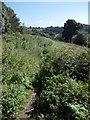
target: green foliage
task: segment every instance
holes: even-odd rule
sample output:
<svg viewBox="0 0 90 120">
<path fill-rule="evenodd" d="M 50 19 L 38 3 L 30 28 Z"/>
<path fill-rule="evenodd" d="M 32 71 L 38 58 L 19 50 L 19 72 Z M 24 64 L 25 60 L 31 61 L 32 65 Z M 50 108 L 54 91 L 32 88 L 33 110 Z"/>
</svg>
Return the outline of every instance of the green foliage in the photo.
<svg viewBox="0 0 90 120">
<path fill-rule="evenodd" d="M 29 34 L 30 32 L 28 27 L 26 27 L 23 23 L 23 25 L 19 27 L 19 32 L 22 34 Z"/>
<path fill-rule="evenodd" d="M 29 91 L 33 91 L 32 82 L 34 78 L 36 73 L 38 72 L 39 68 L 39 59 L 38 55 L 35 55 L 38 53 L 31 53 L 31 50 L 34 46 L 33 47 L 31 41 L 27 40 L 23 35 L 19 34 L 15 34 L 13 33 L 12 35 L 6 34 L 7 35 L 3 35 L 3 56 L 2 60 L 3 66 L 2 73 L 3 91 L 2 102 L 3 110 L 2 108 L 3 116 L 3 120 L 11 120 L 17 116 L 22 108 L 23 108 L 24 103 L 27 102 L 28 98 L 29 97 L 31 93 L 26 90 L 29 89 Z M 33 41 L 32 36 L 30 39 Z M 31 47 L 32 45 L 32 48 Z"/>
<path fill-rule="evenodd" d="M 74 80 L 61 74 L 57 75 L 59 76 L 54 76 L 48 79 L 46 79 L 46 82 L 44 84 L 43 89 L 40 95 L 38 103 L 38 107 L 39 120 L 42 120 L 42 117 L 39 117 L 39 116 L 43 115 L 43 118 L 46 120 L 50 119 L 51 120 L 73 120 L 71 119 L 78 120 L 85 120 L 87 118 L 88 112 L 88 107 L 87 103 L 88 97 L 88 85 L 81 82 L 77 82 Z"/>
<path fill-rule="evenodd" d="M 87 108 L 88 110 L 88 88 L 89 70 L 90 58 L 88 54 L 89 53 L 89 49 L 84 47 L 77 46 L 69 44 L 66 44 L 62 42 L 56 42 L 51 40 L 51 39 L 38 36 L 27 35 L 27 34 L 22 35 L 19 33 L 14 33 L 12 34 L 7 34 L 3 35 L 3 56 L 2 61 L 3 67 L 2 72 L 3 92 L 2 100 L 3 104 L 3 120 L 7 120 L 12 119 L 19 114 L 20 110 L 23 108 L 23 104 L 25 103 L 28 96 L 29 95 L 27 91 L 32 91 L 33 87 L 36 89 L 39 96 L 39 100 L 37 104 L 38 106 L 38 115 L 39 116 L 35 115 L 30 119 L 35 119 L 46 120 L 50 119 L 51 120 L 67 120 L 66 116 L 68 116 L 68 119 L 82 120 L 86 119 L 86 118 L 88 114 Z"/>
<path fill-rule="evenodd" d="M 7 7 L 4 3 L 1 3 L 0 4 L 2 4 L 2 11 L 1 9 L 2 17 L 2 33 L 6 33 L 9 32 L 7 33 L 13 32 L 17 32 L 19 29 L 20 21 L 19 23 L 19 18 L 17 18 L 16 14 L 14 12 L 11 8 Z"/>
<path fill-rule="evenodd" d="M 64 30 L 62 34 L 62 37 L 65 38 L 65 42 L 67 40 L 68 42 L 72 42 L 71 41 L 72 36 L 77 34 L 78 33 L 77 29 L 78 30 L 83 26 L 81 24 L 76 22 L 75 20 L 69 19 L 69 21 L 68 19 L 64 25 Z"/>
<path fill-rule="evenodd" d="M 77 36 L 75 36 L 72 40 L 72 42 L 78 45 L 85 46 L 86 46 L 87 38 L 86 39 L 85 35 L 81 34 L 77 34 Z"/>
<path fill-rule="evenodd" d="M 89 78 L 89 69 L 90 61 L 90 57 L 88 56 L 89 50 L 85 48 L 85 51 L 83 50 L 84 48 L 80 48 L 82 47 L 76 49 L 76 47 L 74 46 L 67 46 L 67 48 L 65 47 L 58 48 L 56 51 L 50 53 L 50 52 L 44 56 L 44 57 L 40 66 L 41 66 L 41 69 L 39 73 L 37 74 L 35 83 L 38 87 L 39 89 L 43 88 L 43 84 L 45 83 L 47 77 L 54 76 L 52 75 L 64 74 L 68 77 L 69 76 L 73 79 L 84 81 L 87 81 Z M 41 87 L 38 86 L 40 85 Z"/>
<path fill-rule="evenodd" d="M 57 35 L 62 33 L 63 29 L 62 27 L 55 27 L 51 26 L 49 27 L 44 28 L 36 27 L 31 27 L 29 28 L 30 32 L 30 34 L 34 35 L 38 35 L 43 36 L 49 38 L 55 39 Z"/>
<path fill-rule="evenodd" d="M 27 101 L 29 94 L 30 93 L 26 92 L 25 86 L 24 86 L 21 84 L 10 84 L 9 86 L 5 84 L 4 86 L 3 84 L 3 89 L 2 93 L 3 91 L 2 102 L 2 107 L 3 105 L 2 113 L 3 117 L 2 115 L 2 120 L 12 120 L 12 118 L 15 118 L 18 114 L 19 111 L 22 110 L 23 106 L 23 104 Z"/>
<path fill-rule="evenodd" d="M 87 37 L 87 42 L 86 43 L 88 48 L 90 48 L 90 34 L 89 34 L 85 37 Z"/>
<path fill-rule="evenodd" d="M 88 25 L 88 32 L 90 35 L 90 25 Z"/>
<path fill-rule="evenodd" d="M 49 50 L 49 47 L 52 46 L 52 41 L 48 39 L 41 37 L 28 35 L 26 34 L 22 35 L 19 33 L 14 33 L 12 34 L 7 34 L 3 35 L 3 55 L 2 62 L 3 66 L 2 73 L 3 90 L 3 119 L 8 119 L 6 120 L 13 119 L 14 116 L 15 118 L 15 115 L 19 114 L 20 111 L 23 105 L 26 101 L 27 95 L 30 96 L 27 91 L 28 88 L 30 92 L 33 90 L 32 83 L 32 82 L 35 78 L 35 76 L 40 68 L 39 63 L 44 54 L 47 54 Z M 22 99 L 22 103 L 21 101 Z"/>
<path fill-rule="evenodd" d="M 58 48 L 58 42 L 57 44 L 54 44 L 53 48 L 54 50 L 53 51 L 46 54 L 42 60 L 41 64 L 41 68 L 39 72 L 36 76 L 36 78 L 33 82 L 33 85 L 37 91 L 37 93 L 39 96 L 39 100 L 37 101 L 38 105 L 38 116 L 35 116 L 40 120 L 44 119 L 47 120 L 71 120 L 86 120 L 86 119 L 88 115 L 88 102 L 89 96 L 88 87 L 89 73 L 90 73 L 89 69 L 90 61 L 90 57 L 88 54 L 89 50 L 88 49 L 83 47 L 69 46 L 70 45 L 65 46 L 63 45 Z M 54 45 L 57 45 L 57 49 L 56 50 L 56 46 Z"/>
<path fill-rule="evenodd" d="M 88 83 L 90 78 L 90 55 L 88 54 L 90 51 L 88 48 L 62 43 L 64 42 L 56 42 L 51 40 L 50 38 L 63 40 L 61 36 L 63 33 L 63 37 L 68 41 L 69 39 L 71 43 L 72 36 L 77 34 L 82 25 L 78 23 L 74 20 L 67 20 L 64 26 L 64 32 L 62 27 L 58 27 L 36 28 L 31 28 L 33 27 L 28 28 L 24 25 L 20 26 L 19 20 L 16 15 L 12 9 L 7 7 L 3 2 L 2 5 L 2 11 L 0 8 L 0 16 L 2 16 L 2 19 L 0 19 L 0 24 L 2 28 L 2 33 L 13 33 L 11 34 L 7 34 L 3 35 L 3 54 L 2 63 L 3 67 L 2 72 L 2 81 L 3 85 L 2 96 L 2 114 L 3 112 L 2 120 L 11 120 L 15 118 L 23 108 L 24 104 L 27 102 L 28 98 L 32 92 L 33 86 L 36 91 L 38 96 L 37 103 L 37 107 L 38 105 L 36 116 L 34 115 L 30 120 L 38 119 L 39 120 L 86 120 L 88 115 L 89 97 L 89 93 L 88 91 L 89 87 Z M 84 42 L 84 36 L 78 34 L 74 42 L 77 44 L 83 45 L 87 44 L 87 47 L 89 47 L 89 40 Z M 87 30 L 87 26 L 83 25 L 86 32 Z M 27 35 L 29 32 L 35 36 Z M 23 34 L 21 35 L 18 31 Z M 39 37 L 41 36 L 46 36 L 44 37 Z M 50 37 L 48 38 L 44 38 L 46 37 Z M 1 35 L 1 28 L 0 33 Z"/>
<path fill-rule="evenodd" d="M 68 107 L 71 108 L 71 109 L 74 113 L 75 114 L 75 118 L 76 120 L 80 120 L 81 118 L 81 120 L 86 119 L 86 118 L 88 111 L 86 108 L 79 104 L 73 104 L 75 105 L 69 104 L 68 103 Z"/>
</svg>

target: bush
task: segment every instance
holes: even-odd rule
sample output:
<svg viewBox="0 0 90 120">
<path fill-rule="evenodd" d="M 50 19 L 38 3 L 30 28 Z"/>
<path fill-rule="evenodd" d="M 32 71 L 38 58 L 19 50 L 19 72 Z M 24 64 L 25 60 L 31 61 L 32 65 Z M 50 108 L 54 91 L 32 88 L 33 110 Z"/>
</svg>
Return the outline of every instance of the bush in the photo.
<svg viewBox="0 0 90 120">
<path fill-rule="evenodd" d="M 3 66 L 3 74 L 2 78 L 3 86 L 3 94 L 2 98 L 3 106 L 3 119 L 7 119 L 5 120 L 11 119 L 16 115 L 17 115 L 20 110 L 22 107 L 27 97 L 27 89 L 32 89 L 32 84 L 34 85 L 33 86 L 37 91 L 39 97 L 39 101 L 37 102 L 38 110 L 38 116 L 34 116 L 34 117 L 38 117 L 38 119 L 53 120 L 67 120 L 66 116 L 68 116 L 68 119 L 82 120 L 83 117 L 85 120 L 88 113 L 87 111 L 88 101 L 87 103 L 88 95 L 87 89 L 88 87 L 87 83 L 89 79 L 89 66 L 90 64 L 89 49 L 84 47 L 77 46 L 70 44 L 66 44 L 62 42 L 58 42 L 52 41 L 49 39 L 43 37 L 27 35 L 23 35 L 14 33 L 15 34 L 9 35 L 4 35 L 3 47 L 3 62 L 2 60 Z"/>
<path fill-rule="evenodd" d="M 33 81 L 34 86 L 35 88 L 35 86 L 39 88 L 39 90 L 42 89 L 45 82 L 47 78 L 52 76 L 54 75 L 63 74 L 68 77 L 68 76 L 72 78 L 72 79 L 76 79 L 78 81 L 80 80 L 84 82 L 87 82 L 89 78 L 89 73 L 90 57 L 88 55 L 89 51 L 88 50 L 84 51 L 80 51 L 80 54 L 77 49 L 77 53 L 73 48 L 69 49 L 71 48 L 68 49 L 64 48 L 61 53 L 61 50 L 59 54 L 59 52 L 55 53 L 50 53 L 46 54 L 46 57 L 45 55 L 40 66 L 41 68 L 39 72 L 36 76 L 36 78 L 34 82 Z"/>
<path fill-rule="evenodd" d="M 31 41 L 27 40 L 27 38 L 22 35 L 18 33 L 14 33 L 12 34 L 5 34 L 3 37 L 3 53 L 2 64 L 3 62 L 2 75 L 3 90 L 2 99 L 2 110 L 3 114 L 2 119 L 5 120 L 9 120 L 15 118 L 22 109 L 25 102 L 27 102 L 28 98 L 30 95 L 29 91 L 32 91 L 33 89 L 32 84 L 33 78 L 34 80 L 35 75 L 38 71 L 39 68 L 38 61 L 39 58 L 31 54 L 29 50 L 31 50 L 30 46 L 34 47 L 31 45 Z M 32 36 L 30 39 L 32 40 Z"/>
<path fill-rule="evenodd" d="M 85 35 L 81 34 L 79 34 L 77 35 L 76 36 L 72 38 L 72 42 L 78 45 L 85 46 L 86 46 L 87 37 L 86 39 Z"/>
<path fill-rule="evenodd" d="M 86 120 L 88 113 L 87 99 L 88 97 L 88 85 L 81 82 L 77 82 L 74 80 L 68 77 L 68 78 L 61 74 L 60 75 L 51 77 L 52 78 L 46 79 L 46 82 L 44 84 L 43 89 L 40 95 L 38 103 L 38 114 L 39 120 L 42 120 L 42 115 L 45 120 L 51 119 L 49 120 L 68 120 L 66 119 L 73 120 L 71 119 L 78 120 Z"/>
<path fill-rule="evenodd" d="M 36 76 L 35 80 L 33 81 L 33 85 L 36 90 L 39 97 L 37 102 L 38 106 L 38 116 L 35 117 L 39 119 L 40 120 L 44 119 L 47 120 L 68 120 L 66 119 L 73 120 L 86 120 L 88 115 L 88 97 L 89 99 L 88 87 L 89 73 L 90 58 L 88 55 L 89 50 L 85 48 L 86 49 L 82 48 L 76 50 L 74 47 L 71 47 L 67 48 L 61 48 L 61 50 L 56 53 L 53 52 L 46 54 L 42 60 L 42 64 L 41 62 L 40 67 L 41 68 L 39 72 Z"/>
<path fill-rule="evenodd" d="M 3 85 L 3 89 L 2 94 L 3 92 L 2 101 L 2 107 L 3 105 L 2 114 L 2 120 L 11 120 L 17 116 L 20 111 L 21 109 L 22 111 L 23 105 L 26 101 L 28 97 L 28 93 L 26 91 L 25 86 L 18 84 L 10 84 L 10 86 L 6 85 Z"/>
</svg>

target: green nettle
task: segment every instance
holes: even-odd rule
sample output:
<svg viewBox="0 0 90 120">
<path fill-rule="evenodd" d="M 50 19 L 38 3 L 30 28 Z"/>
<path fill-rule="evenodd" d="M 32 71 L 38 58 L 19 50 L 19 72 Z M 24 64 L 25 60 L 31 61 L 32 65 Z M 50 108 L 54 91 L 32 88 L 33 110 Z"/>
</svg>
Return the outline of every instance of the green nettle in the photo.
<svg viewBox="0 0 90 120">
<path fill-rule="evenodd" d="M 68 120 L 66 119 L 71 120 L 73 119 L 78 120 L 85 120 L 87 118 L 88 114 L 87 97 L 88 99 L 88 87 L 87 83 L 86 85 L 82 82 L 77 82 L 74 80 L 68 77 L 68 78 L 61 74 L 61 75 L 51 77 L 51 79 L 46 79 L 46 81 L 44 85 L 39 98 L 38 105 L 39 116 L 38 116 L 40 120 L 42 119 L 42 114 L 45 120 L 51 119 L 49 120 L 63 120 L 61 119 Z M 39 117 L 40 115 L 41 117 L 41 118 Z"/>
<path fill-rule="evenodd" d="M 7 85 L 3 85 L 3 89 L 2 93 L 3 91 L 2 102 L 2 107 L 3 105 L 2 114 L 3 115 L 2 118 L 4 120 L 9 120 L 7 119 L 11 120 L 17 116 L 19 111 L 22 110 L 23 106 L 23 105 L 27 99 L 29 94 L 26 92 L 25 91 L 25 86 L 24 86 L 20 84 L 10 84 L 9 86 Z"/>
<path fill-rule="evenodd" d="M 5 120 L 9 120 L 15 118 L 23 108 L 24 103 L 28 100 L 29 94 L 32 94 L 29 92 L 33 90 L 32 84 L 33 78 L 34 80 L 35 75 L 38 71 L 39 67 L 38 62 L 38 58 L 30 54 L 23 48 L 22 43 L 24 43 L 25 44 L 24 41 L 27 38 L 23 39 L 23 36 L 20 34 L 15 34 L 13 33 L 12 35 L 10 34 L 3 35 L 3 55 L 2 62 L 3 66 L 2 73 L 3 91 L 2 102 L 3 110 L 2 108 L 3 115 L 2 119 Z M 27 44 L 25 45 L 26 47 Z"/>
<path fill-rule="evenodd" d="M 48 53 L 46 56 L 42 61 L 41 65 L 41 69 L 37 75 L 36 74 L 36 79 L 34 80 L 33 85 L 37 91 L 38 95 L 39 95 L 38 106 L 38 119 L 41 120 L 43 119 L 48 120 L 48 119 L 53 120 L 77 120 L 86 120 L 86 119 L 88 115 L 88 97 L 89 99 L 88 92 L 88 85 L 87 81 L 89 80 L 89 66 L 90 62 L 88 54 L 88 50 L 80 52 L 81 53 L 76 54 L 74 49 L 71 50 L 71 48 L 67 49 L 67 50 L 64 48 L 66 50 L 61 53 L 52 53 L 54 54 Z M 72 55 L 71 53 L 72 51 Z"/>
<path fill-rule="evenodd" d="M 3 67 L 2 72 L 3 92 L 2 100 L 3 110 L 2 108 L 3 116 L 2 120 L 11 120 L 16 117 L 23 108 L 24 103 L 28 100 L 29 94 L 31 94 L 32 90 L 35 89 L 37 93 L 38 97 L 37 102 L 36 114 L 34 114 L 30 120 L 32 119 L 45 120 L 86 120 L 88 116 L 88 111 L 89 101 L 88 103 L 89 95 L 88 89 L 89 87 L 89 68 L 90 62 L 89 49 L 85 47 L 83 47 L 72 45 L 67 44 L 60 42 L 56 42 L 44 37 L 28 35 L 23 35 L 19 33 L 14 33 L 12 34 L 7 34 L 3 35 L 3 56 L 2 61 Z"/>
</svg>

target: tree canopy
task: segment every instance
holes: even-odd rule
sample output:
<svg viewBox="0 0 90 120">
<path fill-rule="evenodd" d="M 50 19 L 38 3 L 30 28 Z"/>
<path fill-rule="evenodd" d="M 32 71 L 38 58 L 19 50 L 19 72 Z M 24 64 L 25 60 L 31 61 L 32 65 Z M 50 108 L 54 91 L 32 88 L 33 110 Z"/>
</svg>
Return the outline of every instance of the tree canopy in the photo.
<svg viewBox="0 0 90 120">
<path fill-rule="evenodd" d="M 65 24 L 64 22 L 64 29 L 62 35 L 62 36 L 65 40 L 65 41 L 69 42 L 68 41 L 72 42 L 71 41 L 72 36 L 77 34 L 79 29 L 83 26 L 81 24 L 76 22 L 76 21 L 72 19 L 68 19 L 66 22 Z"/>
<path fill-rule="evenodd" d="M 2 33 L 9 32 L 17 32 L 19 29 L 20 21 L 18 17 L 17 19 L 17 17 L 13 10 L 5 5 L 6 4 L 2 3 L 2 12 L 1 10 L 2 16 L 2 20 L 1 18 L 2 24 Z"/>
</svg>

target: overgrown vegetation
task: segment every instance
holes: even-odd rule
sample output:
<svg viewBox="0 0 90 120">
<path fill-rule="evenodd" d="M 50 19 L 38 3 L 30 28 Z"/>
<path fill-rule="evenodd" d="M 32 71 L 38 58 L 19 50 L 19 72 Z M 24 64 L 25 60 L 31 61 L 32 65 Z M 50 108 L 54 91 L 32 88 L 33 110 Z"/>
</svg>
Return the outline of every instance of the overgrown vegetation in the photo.
<svg viewBox="0 0 90 120">
<path fill-rule="evenodd" d="M 23 108 L 23 104 L 25 103 L 33 89 L 33 86 L 37 91 L 38 96 L 39 94 L 38 111 L 38 119 L 42 119 L 42 117 L 45 119 L 52 119 L 50 120 L 59 119 L 64 119 L 66 120 L 68 115 L 68 119 L 76 119 L 82 120 L 82 118 L 86 118 L 88 114 L 88 98 L 89 100 L 88 91 L 89 71 L 90 57 L 88 53 L 89 53 L 89 49 L 69 44 L 66 44 L 62 42 L 56 42 L 46 38 L 42 37 L 28 35 L 14 34 L 14 33 L 11 35 L 7 34 L 3 36 L 3 47 L 4 45 L 3 52 L 3 80 L 2 78 L 3 86 L 3 94 L 2 98 L 3 106 L 3 119 L 7 120 L 17 116 L 17 115 L 22 108 Z M 82 110 L 82 115 L 81 113 Z"/>
<path fill-rule="evenodd" d="M 88 30 L 86 25 L 83 25 L 83 30 L 79 30 L 78 33 L 72 34 L 70 38 L 68 39 L 62 37 L 63 29 L 59 27 L 37 28 L 28 28 L 25 26 L 20 26 L 19 20 L 13 10 L 9 8 L 3 3 L 2 5 L 3 7 L 2 20 L 0 20 L 0 23 L 2 23 L 3 41 L 3 50 L 2 63 L 3 67 L 2 72 L 2 81 L 3 85 L 2 96 L 2 120 L 11 120 L 17 117 L 17 116 L 23 108 L 28 99 L 34 90 L 35 90 L 38 96 L 37 102 L 37 106 L 36 111 L 30 119 L 37 120 L 84 120 L 88 119 L 89 113 L 89 105 L 90 107 L 89 97 L 90 63 L 90 49 L 87 47 L 90 47 L 90 43 L 89 38 L 87 41 L 87 35 L 90 39 L 90 35 L 87 32 Z M 71 43 L 59 42 L 65 40 L 71 40 Z"/>
<path fill-rule="evenodd" d="M 27 100 L 30 95 L 29 94 L 33 92 L 32 82 L 35 78 L 35 76 L 40 68 L 39 64 L 41 60 L 40 60 L 45 52 L 47 47 L 47 51 L 52 44 L 52 41 L 42 37 L 22 35 L 17 33 L 13 33 L 12 35 L 10 34 L 3 35 L 3 61 L 2 59 L 3 65 L 3 71 L 2 69 L 3 76 L 2 80 L 3 84 L 3 91 L 2 101 L 3 109 L 2 111 L 3 115 L 3 119 L 11 119 L 14 117 L 16 117 L 19 112 L 23 107 L 23 105 Z"/>
<path fill-rule="evenodd" d="M 88 49 L 84 48 L 74 47 L 76 46 L 71 46 L 67 45 L 66 47 L 64 46 L 60 46 L 56 53 L 56 51 L 47 55 L 46 56 L 44 60 L 42 61 L 41 65 L 41 69 L 39 73 L 37 74 L 36 79 L 35 79 L 33 84 L 36 89 L 39 96 L 38 107 L 38 119 L 41 120 L 43 119 L 48 120 L 48 119 L 53 120 L 77 120 L 86 120 L 88 115 L 88 108 L 89 102 L 88 104 L 89 94 L 88 90 L 89 72 L 90 58 L 88 55 Z"/>
</svg>

